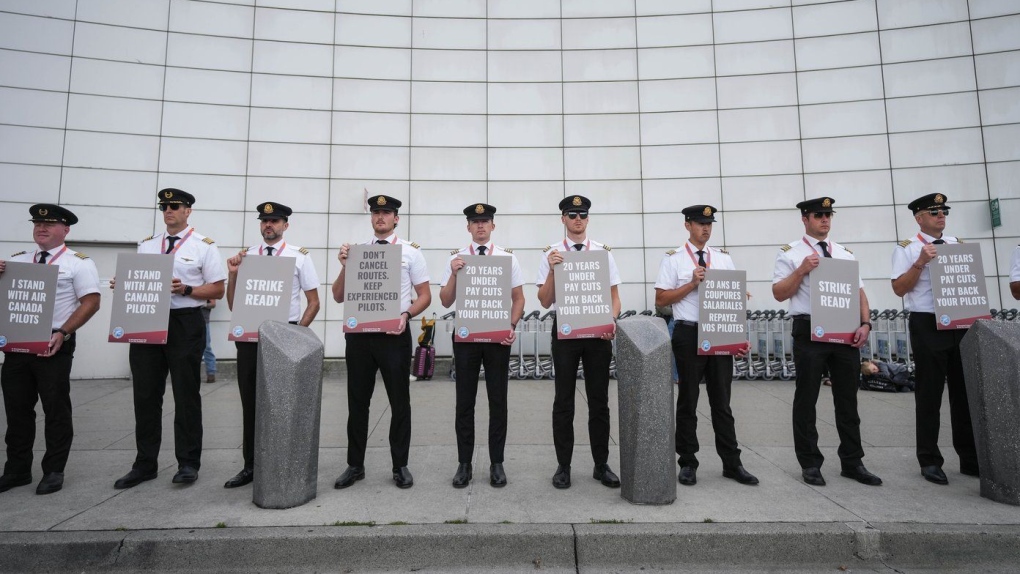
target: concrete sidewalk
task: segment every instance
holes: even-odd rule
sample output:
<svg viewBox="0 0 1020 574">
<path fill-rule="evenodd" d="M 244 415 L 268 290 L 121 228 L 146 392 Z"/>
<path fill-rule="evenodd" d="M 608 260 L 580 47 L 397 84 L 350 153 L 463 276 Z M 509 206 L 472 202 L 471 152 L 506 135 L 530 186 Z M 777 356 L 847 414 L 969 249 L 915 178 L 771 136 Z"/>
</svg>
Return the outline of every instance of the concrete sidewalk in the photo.
<svg viewBox="0 0 1020 574">
<path fill-rule="evenodd" d="M 979 480 L 959 474 L 948 426 L 948 401 L 944 404 L 942 442 L 950 485 L 941 487 L 922 480 L 914 454 L 913 395 L 861 392 L 859 398 L 867 467 L 886 481 L 882 487 L 868 487 L 840 476 L 831 395 L 824 387 L 817 411 L 827 487 L 804 485 L 793 450 L 790 417 L 793 382 L 735 381 L 732 401 L 745 467 L 762 480 L 751 488 L 721 477 L 721 464 L 714 451 L 707 401 L 703 396 L 699 434 L 703 446 L 697 486 L 678 486 L 676 503 L 666 506 L 634 506 L 591 478 L 583 382 L 579 380 L 572 489 L 556 491 L 549 482 L 556 466 L 551 433 L 552 381 L 510 381 L 510 415 L 505 466 L 510 484 L 501 490 L 489 487 L 487 445 L 476 446 L 474 483 L 462 490 L 449 485 L 457 465 L 454 419 L 454 384 L 449 380 L 412 381 L 413 439 L 409 466 L 416 480 L 413 489 L 401 490 L 392 485 L 387 437 L 389 414 L 382 384 L 376 386 L 366 479 L 343 491 L 333 490 L 333 481 L 346 466 L 346 382 L 329 378 L 324 384 L 317 499 L 289 510 L 263 510 L 251 503 L 251 486 L 226 491 L 221 485 L 241 467 L 240 403 L 233 379 L 203 385 L 205 431 L 203 464 L 197 484 L 173 486 L 173 396 L 167 389 L 160 477 L 130 490 L 113 490 L 113 481 L 129 470 L 134 457 L 132 391 L 128 380 L 73 381 L 72 386 L 76 436 L 62 492 L 37 497 L 32 485 L 0 493 L 0 571 L 106 571 L 411 571 L 635 571 L 639 569 L 741 571 L 833 571 L 841 566 L 863 571 L 1015 570 L 1020 558 L 1020 509 L 979 497 Z M 610 389 L 613 420 L 610 465 L 619 471 L 615 381 Z M 484 442 L 488 422 L 485 394 L 480 388 L 475 433 Z M 34 479 L 41 479 L 42 419 L 40 415 Z"/>
</svg>

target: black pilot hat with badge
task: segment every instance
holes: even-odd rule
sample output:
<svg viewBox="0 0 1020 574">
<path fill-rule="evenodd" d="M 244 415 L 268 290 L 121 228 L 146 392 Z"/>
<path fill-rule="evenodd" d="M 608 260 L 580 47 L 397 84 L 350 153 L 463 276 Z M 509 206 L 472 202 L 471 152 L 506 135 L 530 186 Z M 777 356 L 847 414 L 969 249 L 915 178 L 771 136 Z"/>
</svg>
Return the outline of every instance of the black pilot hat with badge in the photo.
<svg viewBox="0 0 1020 574">
<path fill-rule="evenodd" d="M 933 193 L 918 198 L 909 203 L 907 206 L 915 216 L 921 211 L 932 210 L 942 210 L 944 214 L 948 214 L 950 208 L 947 203 L 949 198 L 944 194 L 940 193 Z"/>
<path fill-rule="evenodd" d="M 401 201 L 390 196 L 384 195 L 376 195 L 368 198 L 367 202 L 370 212 L 383 211 L 389 211 L 397 214 L 399 209 L 402 205 Z"/>
<path fill-rule="evenodd" d="M 291 208 L 282 204 L 274 202 L 264 202 L 255 207 L 258 214 L 257 219 L 261 220 L 274 219 L 279 219 L 284 221 L 288 221 L 293 212 Z"/>
<path fill-rule="evenodd" d="M 825 196 L 807 200 L 797 203 L 796 206 L 801 212 L 802 216 L 806 216 L 812 213 L 835 213 L 833 207 L 835 200 L 830 197 Z"/>
<path fill-rule="evenodd" d="M 158 203 L 162 211 L 166 208 L 162 206 L 172 205 L 176 205 L 189 208 L 193 206 L 195 202 L 195 197 L 191 194 L 182 190 L 174 188 L 166 188 L 157 192 Z"/>
<path fill-rule="evenodd" d="M 578 195 L 573 195 L 563 198 L 559 203 L 559 208 L 562 214 L 566 214 L 572 212 L 587 214 L 592 204 L 588 198 Z"/>
<path fill-rule="evenodd" d="M 492 205 L 481 203 L 477 203 L 468 206 L 462 210 L 469 222 L 493 220 L 497 209 Z"/>
<path fill-rule="evenodd" d="M 681 212 L 685 218 L 685 222 L 692 222 L 705 224 L 717 222 L 714 215 L 718 210 L 714 207 L 709 205 L 694 205 L 682 209 Z"/>
<path fill-rule="evenodd" d="M 56 204 L 35 204 L 28 209 L 31 216 L 30 221 L 34 223 L 59 223 L 68 226 L 75 225 L 78 221 L 77 216 L 69 210 Z"/>
</svg>

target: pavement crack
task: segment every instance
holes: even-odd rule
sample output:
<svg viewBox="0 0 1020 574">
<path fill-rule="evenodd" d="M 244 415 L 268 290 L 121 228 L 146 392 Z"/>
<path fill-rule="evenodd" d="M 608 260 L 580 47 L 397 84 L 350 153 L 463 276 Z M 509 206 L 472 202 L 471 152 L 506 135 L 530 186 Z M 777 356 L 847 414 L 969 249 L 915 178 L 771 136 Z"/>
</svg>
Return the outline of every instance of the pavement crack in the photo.
<svg viewBox="0 0 1020 574">
<path fill-rule="evenodd" d="M 126 536 L 121 539 L 116 551 L 115 550 L 113 563 L 115 566 L 118 562 L 126 540 Z"/>
<path fill-rule="evenodd" d="M 571 528 L 573 535 L 573 548 L 575 568 L 575 574 L 580 574 L 580 566 L 578 556 L 578 536 L 575 524 L 571 524 Z"/>
</svg>

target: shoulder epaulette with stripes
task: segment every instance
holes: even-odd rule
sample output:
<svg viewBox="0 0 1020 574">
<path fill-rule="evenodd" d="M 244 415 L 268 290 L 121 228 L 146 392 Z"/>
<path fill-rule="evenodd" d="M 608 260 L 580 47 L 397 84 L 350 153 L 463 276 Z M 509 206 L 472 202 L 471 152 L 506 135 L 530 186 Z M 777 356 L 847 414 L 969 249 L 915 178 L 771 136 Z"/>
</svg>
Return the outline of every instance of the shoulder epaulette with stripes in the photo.
<svg viewBox="0 0 1020 574">
<path fill-rule="evenodd" d="M 781 251 L 786 252 L 790 251 L 793 247 L 793 246 L 788 244 L 781 247 Z"/>
<path fill-rule="evenodd" d="M 853 254 L 853 251 L 845 247 L 842 248 L 847 252 L 851 254 Z"/>
<path fill-rule="evenodd" d="M 80 252 L 75 252 L 74 255 L 80 259 L 85 260 L 89 258 L 88 256 Z"/>
<path fill-rule="evenodd" d="M 452 249 L 450 253 L 451 255 L 455 255 L 459 253 L 460 251 L 460 249 Z"/>
<path fill-rule="evenodd" d="M 611 247 L 607 245 L 603 245 L 603 249 L 607 251 L 611 251 L 612 248 Z"/>
<path fill-rule="evenodd" d="M 213 239 L 209 237 L 205 237 L 202 241 L 206 243 L 211 245 L 214 244 L 214 240 Z"/>
<path fill-rule="evenodd" d="M 669 249 L 671 250 L 666 251 L 666 254 L 670 256 L 671 256 L 677 253 L 678 252 L 674 249 Z"/>
<path fill-rule="evenodd" d="M 727 250 L 723 249 L 718 249 L 718 251 L 724 254 L 729 254 Z"/>
<path fill-rule="evenodd" d="M 308 249 L 303 247 L 302 247 L 298 250 L 301 254 L 306 255 L 310 254 L 309 253 Z"/>
<path fill-rule="evenodd" d="M 962 239 L 958 238 L 957 239 L 957 243 L 960 243 L 961 244 L 965 242 Z"/>
<path fill-rule="evenodd" d="M 898 242 L 898 246 L 905 247 L 909 246 L 912 241 L 911 239 L 905 239 L 903 240 Z"/>
<path fill-rule="evenodd" d="M 420 245 L 416 243 L 412 242 L 410 244 L 413 248 L 418 249 L 420 249 Z"/>
<path fill-rule="evenodd" d="M 14 257 L 26 254 L 28 252 L 26 251 L 20 251 L 22 252 L 15 253 L 10 256 L 13 257 Z"/>
<path fill-rule="evenodd" d="M 499 248 L 501 249 L 505 252 L 508 253 L 512 253 L 513 251 L 512 249 L 508 248 Z"/>
<path fill-rule="evenodd" d="M 157 236 L 153 235 L 151 235 L 139 241 L 141 242 L 145 242 L 155 238 Z"/>
<path fill-rule="evenodd" d="M 543 249 L 543 252 L 548 252 L 551 248 L 552 250 L 553 245 L 548 245 L 547 247 Z"/>
</svg>

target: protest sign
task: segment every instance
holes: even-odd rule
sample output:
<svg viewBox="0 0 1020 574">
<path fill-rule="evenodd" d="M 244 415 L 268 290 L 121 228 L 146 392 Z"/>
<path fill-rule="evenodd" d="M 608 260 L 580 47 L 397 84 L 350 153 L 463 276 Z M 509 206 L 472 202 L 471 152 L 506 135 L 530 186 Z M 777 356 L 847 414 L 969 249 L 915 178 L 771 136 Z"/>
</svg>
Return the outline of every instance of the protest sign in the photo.
<svg viewBox="0 0 1020 574">
<path fill-rule="evenodd" d="M 117 257 L 116 274 L 117 280 L 114 291 L 108 342 L 155 344 L 166 344 L 174 260 L 174 255 L 122 253 Z"/>
<path fill-rule="evenodd" d="M 598 338 L 604 334 L 613 332 L 615 327 L 613 316 L 608 252 L 603 250 L 593 251 L 562 251 L 563 262 L 557 266 L 554 273 L 557 308 L 557 337 L 561 339 Z"/>
<path fill-rule="evenodd" d="M 258 329 L 264 321 L 288 322 L 296 261 L 295 257 L 278 257 L 250 255 L 244 257 L 238 270 L 232 308 L 231 327 L 228 337 L 229 341 L 258 342 Z"/>
<path fill-rule="evenodd" d="M 457 273 L 456 298 L 457 310 L 454 333 L 454 342 L 501 342 L 511 334 L 511 290 L 512 258 L 508 256 L 495 256 L 461 255 L 466 265 Z"/>
<path fill-rule="evenodd" d="M 707 269 L 704 279 L 698 288 L 698 300 L 699 313 L 698 328 L 698 355 L 733 355 L 747 347 L 746 294 L 746 271 Z"/>
<path fill-rule="evenodd" d="M 852 344 L 854 336 L 861 324 L 860 307 L 860 289 L 859 266 L 858 261 L 829 258 L 820 258 L 818 267 L 809 274 L 811 285 L 811 341 Z"/>
<path fill-rule="evenodd" d="M 370 244 L 368 245 L 351 245 L 348 254 L 345 277 L 344 326 L 344 333 L 385 332 L 394 330 L 400 325 L 402 246 L 390 244 Z"/>
<path fill-rule="evenodd" d="M 23 353 L 40 354 L 48 351 L 51 338 L 55 296 L 58 277 L 58 266 L 7 261 L 4 273 L 0 277 L 0 297 L 3 301 L 3 311 L 0 315 L 0 351 L 7 353 Z"/>
<path fill-rule="evenodd" d="M 937 246 L 937 255 L 929 264 L 930 275 L 937 326 L 939 330 L 961 329 L 970 327 L 976 319 L 990 319 L 987 291 L 980 248 L 979 244 L 942 244 Z"/>
</svg>

